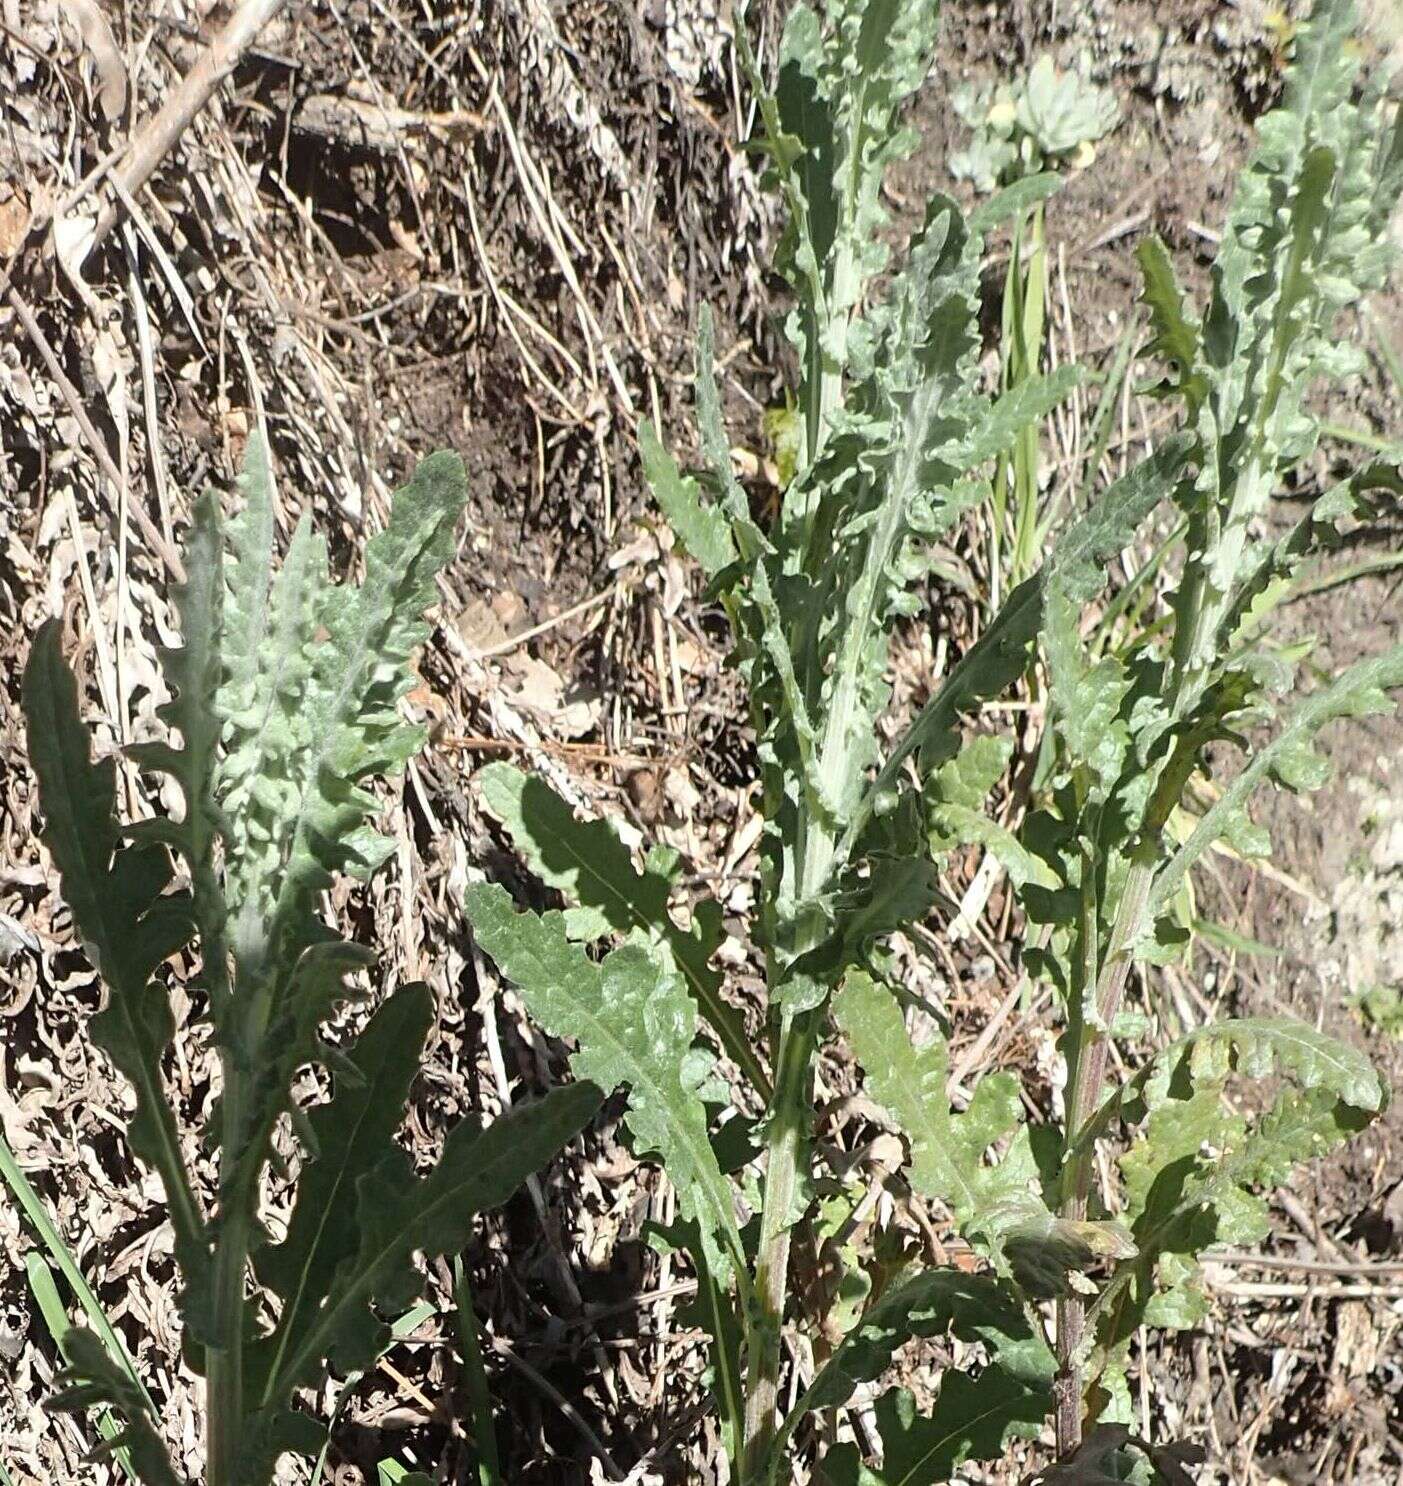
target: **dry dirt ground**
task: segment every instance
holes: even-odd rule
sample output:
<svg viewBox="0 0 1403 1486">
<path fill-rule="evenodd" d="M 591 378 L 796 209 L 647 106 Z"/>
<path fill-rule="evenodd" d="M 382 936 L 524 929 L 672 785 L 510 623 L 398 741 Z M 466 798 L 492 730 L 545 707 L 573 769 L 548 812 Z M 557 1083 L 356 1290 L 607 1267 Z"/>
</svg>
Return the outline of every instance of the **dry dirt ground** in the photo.
<svg viewBox="0 0 1403 1486">
<path fill-rule="evenodd" d="M 99 996 L 39 849 L 18 709 L 19 676 L 35 626 L 59 612 L 105 749 L 149 735 L 162 693 L 153 647 L 169 636 L 166 555 L 203 483 L 226 488 L 260 407 L 271 433 L 287 527 L 309 505 L 346 570 L 416 455 L 450 444 L 468 461 L 472 502 L 412 700 L 434 738 L 388 810 L 402 847 L 376 888 L 338 903 L 360 938 L 382 949 L 382 983 L 422 975 L 438 994 L 438 1023 L 405 1136 L 426 1157 L 466 1113 L 486 1115 L 563 1075 L 563 1061 L 474 952 L 458 905 L 477 873 L 535 892 L 475 802 L 471 774 L 488 757 L 512 756 L 632 835 L 673 841 L 743 921 L 755 872 L 751 753 L 719 626 L 641 493 L 634 429 L 649 414 L 685 444 L 689 329 L 703 300 L 717 308 L 736 455 L 763 501 L 769 476 L 761 413 L 782 399 L 784 358 L 767 269 L 775 219 L 738 144 L 750 125 L 720 8 L 697 2 L 329 0 L 293 6 L 262 31 L 214 102 L 184 128 L 147 183 L 115 196 L 100 171 L 188 71 L 228 12 L 193 0 L 107 9 L 110 48 L 85 5 L 0 0 L 0 442 L 0 1117 L 6 1138 L 143 1369 L 182 1465 L 199 1470 L 194 1385 L 181 1367 L 169 1229 L 120 1132 L 125 1096 L 83 1035 Z M 1280 18 L 1257 0 L 955 2 L 948 5 L 940 71 L 915 102 L 923 147 L 892 183 L 893 216 L 914 215 L 960 137 L 947 86 L 1023 69 L 1044 50 L 1116 88 L 1123 124 L 1050 210 L 1058 354 L 1103 364 L 1134 311 L 1133 243 L 1154 229 L 1200 286 L 1235 168 L 1280 82 Z M 609 1119 L 487 1224 L 467 1258 L 512 1483 L 719 1479 L 685 1272 L 646 1246 L 643 1226 L 673 1214 L 667 1183 L 632 1160 Z M 1281 1201 L 1266 1258 L 1217 1265 L 1212 1324 L 1133 1356 L 1132 1382 L 1156 1432 L 1205 1444 L 1204 1482 L 1393 1484 L 1403 1476 L 1403 1125 L 1392 1115 L 1327 1170 L 1305 1172 Z M 1200 914 L 1227 930 L 1146 993 L 1170 1024 L 1221 1012 L 1287 1008 L 1367 1047 L 1398 1083 L 1401 1044 L 1351 1005 L 1357 990 L 1403 983 L 1403 731 L 1394 719 L 1334 734 L 1340 776 L 1310 803 L 1269 804 L 1279 850 L 1265 870 L 1218 861 L 1198 881 Z M 382 1459 L 469 1479 L 450 1277 L 430 1273 L 432 1313 L 365 1378 L 314 1401 L 340 1413 L 329 1478 L 372 1481 Z M 16 1484 L 106 1480 L 84 1425 L 43 1412 L 57 1356 L 23 1267 L 35 1236 L 0 1190 L 0 1461 Z M 1396 575 L 1385 570 L 1310 594 L 1288 612 L 1324 667 L 1399 639 Z M 971 951 L 954 945 L 941 990 L 959 1044 L 972 1040 L 1014 983 L 1018 926 L 995 893 Z M 1379 344 L 1403 345 L 1398 296 L 1375 304 L 1374 374 L 1330 415 L 1378 436 L 1403 430 L 1400 390 Z M 170 1079 L 188 1130 L 209 1110 L 212 1057 L 175 975 L 182 1036 Z M 1051 1031 L 1035 1019 L 993 1042 L 988 1063 L 1043 1072 Z M 933 591 L 929 630 L 958 651 L 972 605 L 957 581 Z M 952 554 L 954 579 L 980 580 L 975 540 Z M 729 988 L 754 1017 L 758 982 L 739 965 Z M 1351 561 L 1385 557 L 1393 533 L 1368 532 Z M 95 216 L 113 226 L 84 262 L 78 249 Z M 1135 404 L 1122 437 L 1128 447 L 1156 414 Z M 922 685 L 902 647 L 897 699 Z M 1326 449 L 1282 509 L 1329 470 Z M 1013 1481 L 1010 1470 L 968 1471 L 967 1481 Z M 773 40 L 777 12 L 758 6 L 764 41 Z"/>
</svg>

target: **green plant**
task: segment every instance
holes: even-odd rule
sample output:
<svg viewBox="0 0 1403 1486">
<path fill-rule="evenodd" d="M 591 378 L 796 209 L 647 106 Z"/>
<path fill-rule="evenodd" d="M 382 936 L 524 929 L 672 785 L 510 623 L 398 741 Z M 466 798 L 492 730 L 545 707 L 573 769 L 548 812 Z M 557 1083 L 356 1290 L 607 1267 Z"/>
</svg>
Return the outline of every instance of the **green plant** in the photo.
<svg viewBox="0 0 1403 1486">
<path fill-rule="evenodd" d="M 951 93 L 952 107 L 972 133 L 967 148 L 952 153 L 948 163 L 955 178 L 968 180 L 985 194 L 1059 164 L 1083 169 L 1095 161 L 1095 144 L 1115 127 L 1120 109 L 1112 92 L 1093 83 L 1082 73 L 1060 72 L 1049 56 L 1039 57 L 1027 75 L 1009 84 L 979 87 L 965 84 Z"/>
<path fill-rule="evenodd" d="M 1055 170 L 1086 168 L 1095 158 L 1094 144 L 1115 127 L 1120 111 L 1113 95 L 1078 73 L 1060 73 L 1047 56 L 1039 58 L 1026 77 L 992 88 L 960 87 L 952 95 L 952 107 L 972 132 L 968 147 L 949 156 L 950 172 L 984 194 L 1042 175 L 1047 193 L 1056 188 Z M 990 610 L 997 610 L 1003 593 L 1029 577 L 1040 561 L 1057 512 L 1041 509 L 1040 422 L 1032 421 L 995 463 L 990 534 Z M 1013 218 L 1001 310 L 1000 391 L 1010 392 L 1039 371 L 1043 356 L 1048 296 L 1048 274 L 1043 201 L 1040 197 Z M 1102 401 L 1103 410 L 1114 406 L 1114 376 Z"/>
<path fill-rule="evenodd" d="M 1265 1192 L 1376 1116 L 1387 1094 L 1366 1059 L 1309 1027 L 1282 1018 L 1217 1023 L 1157 1049 L 1147 1035 L 1156 1003 L 1145 967 L 1176 952 L 1184 937 L 1168 908 L 1192 863 L 1221 838 L 1246 855 L 1267 849 L 1245 806 L 1259 783 L 1317 786 L 1326 770 L 1310 741 L 1329 720 L 1381 710 L 1403 678 L 1403 650 L 1355 664 L 1283 711 L 1296 657 L 1257 622 L 1276 585 L 1399 477 L 1375 465 L 1330 488 L 1284 538 L 1263 530 L 1270 492 L 1316 443 L 1308 388 L 1358 364 L 1331 332 L 1337 312 L 1383 280 L 1385 224 L 1403 181 L 1403 129 L 1386 121 L 1376 92 L 1354 99 L 1347 2 L 1323 0 L 1302 36 L 1283 106 L 1267 118 L 1226 225 L 1205 316 L 1188 310 L 1158 242 L 1140 250 L 1155 353 L 1170 369 L 1160 394 L 1182 404 L 1184 425 L 1060 530 L 1043 566 L 1014 589 L 910 724 L 884 744 L 889 645 L 896 626 L 919 609 L 927 546 L 990 495 L 986 469 L 1075 386 L 1077 373 L 1030 374 L 992 399 L 979 389 L 978 287 L 983 233 L 1043 198 L 1055 183 L 1034 174 L 964 217 L 952 199 L 936 195 L 886 286 L 880 189 L 885 167 L 911 144 L 897 111 L 925 76 L 935 45 L 937 4 L 833 0 L 789 13 L 773 92 L 761 82 L 738 20 L 737 45 L 758 101 L 768 175 L 789 211 L 778 264 L 792 291 L 798 449 L 776 522 L 762 530 L 732 470 L 705 311 L 699 323 L 696 390 L 702 469 L 685 474 L 644 424 L 643 465 L 661 507 L 729 617 L 758 745 L 764 860 L 751 940 L 769 987 L 763 1035 L 752 1048 L 709 963 L 721 937 L 720 908 L 704 900 L 679 927 L 676 854 L 655 848 L 640 868 L 604 822 L 581 822 L 544 784 L 502 764 L 483 771 L 483 796 L 542 879 L 567 897 L 565 912 L 518 912 L 500 886 L 473 888 L 467 906 L 477 936 L 549 1032 L 575 1040 L 574 1071 L 603 1087 L 627 1085 L 633 1149 L 662 1163 L 678 1192 L 679 1222 L 656 1239 L 688 1249 L 700 1280 L 696 1314 L 712 1335 L 712 1388 L 735 1478 L 748 1486 L 789 1479 L 791 1450 L 812 1449 L 828 1484 L 945 1481 L 963 1460 L 995 1458 L 1054 1418 L 1060 1461 L 1043 1479 L 1184 1479 L 1184 1451 L 1138 1443 L 1126 1428 L 1125 1354 L 1139 1326 L 1186 1327 L 1202 1314 L 1195 1265 L 1211 1245 L 1265 1234 Z M 997 855 L 1030 922 L 1023 962 L 1059 993 L 1067 1098 L 1030 1127 L 1013 1074 L 985 1076 L 963 1109 L 952 1105 L 946 1043 L 909 1038 L 890 940 L 935 905 L 937 864 L 965 845 Z M 907 1132 L 910 1186 L 943 1207 L 983 1263 L 978 1273 L 908 1264 L 896 1233 L 859 1243 L 858 1208 L 815 1142 L 815 1062 L 844 1042 L 865 1070 L 869 1093 Z M 972 713 L 1038 665 L 1056 745 L 1038 809 L 1014 835 L 980 808 L 1011 762 L 1012 740 L 971 730 Z M 901 1390 L 877 1398 L 880 1463 L 833 1433 L 836 1415 L 912 1335 L 979 1343 L 983 1364 L 946 1371 L 929 1414 Z M 1173 511 L 1167 555 L 1181 579 L 1166 597 L 1140 589 L 1132 641 L 1104 645 L 1108 564 L 1134 540 L 1154 537 L 1161 509 Z M 1180 844 L 1165 829 L 1187 787 L 1237 748 L 1244 760 Z M 796 1327 L 813 1357 L 811 1381 L 779 1412 L 784 1337 Z M 765 1107 L 717 1080 L 708 1043 L 732 1055 Z M 1252 1110 L 1234 1101 L 1233 1075 L 1259 1081 Z M 1105 1068 L 1114 1042 L 1129 1068 L 1108 1092 Z"/>
<path fill-rule="evenodd" d="M 128 1134 L 133 1153 L 161 1175 L 174 1230 L 187 1358 L 206 1375 L 209 1486 L 264 1486 L 283 1452 L 318 1453 L 325 1431 L 292 1400 L 328 1364 L 346 1374 L 371 1363 L 389 1334 L 372 1307 L 402 1307 L 418 1288 L 413 1252 L 457 1253 L 476 1213 L 500 1202 L 590 1119 L 600 1096 L 583 1083 L 513 1112 L 484 1129 L 466 1123 L 452 1130 L 437 1168 L 418 1179 L 394 1138 L 434 1009 L 424 984 L 394 990 L 356 1036 L 324 1041 L 321 1025 L 351 993 L 345 978 L 374 959 L 323 921 L 320 894 L 343 876 L 368 880 L 393 846 L 369 824 L 378 803 L 368 784 L 403 767 L 424 737 L 398 715 L 437 572 L 450 555 L 465 488 L 461 462 L 450 453 L 430 456 L 395 498 L 388 527 L 368 544 L 360 588 L 330 581 L 325 544 L 304 514 L 276 577 L 274 488 L 261 435 L 251 440 L 242 479 L 243 509 L 225 532 L 216 495 L 197 501 L 184 557 L 188 578 L 175 594 L 184 646 L 161 652 L 171 698 L 158 713 L 170 736 L 129 750 L 134 762 L 179 784 L 184 813 L 122 826 L 115 821 L 116 761 L 91 762 L 75 681 L 62 659 L 58 621 L 37 634 L 24 676 L 23 701 L 47 844 L 77 931 L 109 994 L 90 1030 L 137 1096 Z M 148 1486 L 177 1482 L 145 1393 L 95 1333 L 75 1326 L 62 1337 L 68 1365 L 54 1408 L 110 1407 L 125 1423 L 101 1448 L 119 1449 Z M 176 1029 L 161 967 L 193 944 L 223 1082 L 209 1128 L 182 1133 L 165 1091 L 163 1065 Z M 296 1202 L 284 1237 L 273 1243 L 259 1224 L 260 1196 L 277 1126 L 289 1120 L 301 1151 Z M 309 1111 L 293 1099 L 294 1076 L 309 1063 L 331 1070 L 333 1098 Z M 184 1155 L 198 1139 L 219 1149 L 219 1190 L 207 1204 Z"/>
</svg>

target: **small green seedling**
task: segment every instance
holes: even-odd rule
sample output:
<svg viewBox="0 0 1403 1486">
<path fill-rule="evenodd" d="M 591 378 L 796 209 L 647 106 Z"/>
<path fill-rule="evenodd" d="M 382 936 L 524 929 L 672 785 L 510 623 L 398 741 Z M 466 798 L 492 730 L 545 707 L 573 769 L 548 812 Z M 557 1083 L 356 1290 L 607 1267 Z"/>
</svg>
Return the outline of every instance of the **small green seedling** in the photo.
<svg viewBox="0 0 1403 1486">
<path fill-rule="evenodd" d="M 1061 72 L 1047 55 L 1036 61 L 1026 78 L 992 87 L 960 86 L 951 93 L 951 106 L 972 133 L 967 148 L 951 153 L 948 167 L 957 179 L 968 180 L 985 195 L 1041 171 L 1061 167 L 1084 169 L 1095 160 L 1095 144 L 1114 128 L 1121 112 L 1112 92 L 1093 83 L 1080 72 Z"/>
<path fill-rule="evenodd" d="M 175 593 L 183 645 L 160 656 L 173 697 L 159 711 L 168 736 L 131 749 L 133 761 L 178 783 L 184 812 L 123 826 L 115 820 L 116 760 L 94 764 L 56 620 L 37 634 L 24 676 L 23 701 L 47 844 L 77 931 L 108 992 L 91 1034 L 136 1092 L 128 1135 L 134 1155 L 160 1173 L 174 1230 L 187 1358 L 206 1376 L 207 1486 L 266 1486 L 284 1452 L 318 1455 L 326 1429 L 293 1402 L 329 1365 L 344 1376 L 373 1363 L 389 1333 L 373 1308 L 403 1309 L 420 1286 L 413 1253 L 454 1254 L 465 1244 L 474 1214 L 501 1202 L 589 1121 L 600 1095 L 584 1083 L 520 1108 L 483 1129 L 467 1123 L 451 1132 L 437 1168 L 417 1178 L 395 1136 L 433 1016 L 433 997 L 422 983 L 394 990 L 355 1037 L 325 1042 L 321 1026 L 350 992 L 345 977 L 373 962 L 370 950 L 342 939 L 321 915 L 322 893 L 343 877 L 368 880 L 393 846 L 368 823 L 378 804 L 368 784 L 405 766 L 425 737 L 399 715 L 438 571 L 450 556 L 465 493 L 462 463 L 451 453 L 430 456 L 395 498 L 388 527 L 368 544 L 360 588 L 330 581 L 325 544 L 304 515 L 276 575 L 274 490 L 262 435 L 251 440 L 241 484 L 244 507 L 226 529 L 215 494 L 197 501 L 184 555 L 187 580 Z M 147 1395 L 95 1333 L 76 1326 L 65 1333 L 59 1409 L 101 1408 L 124 1420 L 104 1441 L 149 1486 L 179 1483 Z M 166 1091 L 164 1065 L 176 1029 L 163 965 L 192 953 L 223 1079 L 208 1129 L 182 1131 Z M 258 1221 L 275 1128 L 288 1116 L 302 1149 L 296 1200 L 285 1236 L 273 1243 Z M 298 1070 L 319 1062 L 333 1074 L 333 1098 L 307 1111 L 292 1096 Z M 185 1156 L 201 1142 L 219 1152 L 218 1192 L 201 1193 Z"/>
</svg>

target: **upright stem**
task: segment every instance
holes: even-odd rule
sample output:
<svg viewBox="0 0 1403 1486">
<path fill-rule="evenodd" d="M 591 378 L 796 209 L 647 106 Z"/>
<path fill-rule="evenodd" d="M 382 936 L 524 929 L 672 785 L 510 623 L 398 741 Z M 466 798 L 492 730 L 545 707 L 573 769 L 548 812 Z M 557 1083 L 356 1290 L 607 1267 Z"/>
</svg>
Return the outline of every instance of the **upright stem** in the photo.
<svg viewBox="0 0 1403 1486">
<path fill-rule="evenodd" d="M 1119 1009 L 1132 958 L 1131 949 L 1140 934 L 1157 864 L 1157 832 L 1150 832 L 1139 844 L 1129 869 L 1105 958 L 1098 974 L 1095 993 L 1096 1025 L 1086 1026 L 1076 1062 L 1076 1074 L 1067 1121 L 1068 1151 L 1100 1102 L 1110 1042 L 1110 1029 Z M 1085 1301 L 1074 1295 L 1057 1303 L 1058 1370 L 1054 1385 L 1056 1439 L 1059 1457 L 1068 1454 L 1082 1442 L 1082 1375 L 1078 1354 L 1085 1330 Z M 1086 1151 L 1071 1155 L 1064 1176 L 1062 1216 L 1074 1220 L 1085 1218 L 1090 1172 Z"/>
<path fill-rule="evenodd" d="M 783 1323 L 787 1294 L 791 1222 L 799 1179 L 799 1161 L 803 1148 L 808 1111 L 813 1039 L 813 1013 L 786 1019 L 781 1036 L 767 1149 L 767 1162 L 756 1273 L 755 1304 L 758 1313 L 751 1324 L 746 1383 L 745 1448 L 741 1477 L 744 1486 L 758 1486 L 775 1433 Z"/>
<path fill-rule="evenodd" d="M 226 1047 L 222 1055 L 223 1072 L 219 1199 L 216 1217 L 217 1237 L 214 1259 L 212 1331 L 216 1342 L 206 1347 L 207 1419 L 207 1486 L 235 1486 L 244 1421 L 242 1344 L 244 1327 L 244 1284 L 250 1241 L 251 1198 L 239 1189 L 245 1185 L 239 1169 L 240 1143 L 245 1134 L 246 1074 L 237 1064 L 239 1053 Z"/>
<path fill-rule="evenodd" d="M 756 1273 L 754 1316 L 749 1320 L 746 1374 L 745 1448 L 741 1474 L 742 1486 L 758 1486 L 775 1436 L 783 1319 L 786 1304 L 792 1218 L 811 1109 L 812 1062 L 819 1019 L 825 1014 L 822 1007 L 801 1013 L 783 1012 L 781 1018 L 766 1142 L 767 1159 Z M 836 843 L 825 822 L 802 808 L 797 833 L 800 850 L 796 860 L 799 902 L 808 904 L 821 891 L 833 868 Z M 789 963 L 814 947 L 822 935 L 821 925 L 806 919 L 787 948 Z"/>
</svg>

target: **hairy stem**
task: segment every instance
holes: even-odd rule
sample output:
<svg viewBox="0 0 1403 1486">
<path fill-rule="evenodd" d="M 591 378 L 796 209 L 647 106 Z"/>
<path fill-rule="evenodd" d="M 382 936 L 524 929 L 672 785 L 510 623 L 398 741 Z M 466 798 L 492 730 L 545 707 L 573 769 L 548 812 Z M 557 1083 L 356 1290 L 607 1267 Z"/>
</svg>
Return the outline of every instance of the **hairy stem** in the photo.
<svg viewBox="0 0 1403 1486">
<path fill-rule="evenodd" d="M 246 1074 L 238 1065 L 239 1052 L 226 1048 L 222 1058 L 224 1073 L 221 1128 L 220 1191 L 216 1223 L 218 1235 L 214 1257 L 212 1330 L 215 1341 L 206 1348 L 207 1411 L 208 1415 L 207 1486 L 236 1486 L 244 1414 L 242 1345 L 245 1272 L 249 1253 L 251 1210 L 239 1168 L 239 1150 L 245 1120 Z"/>
<path fill-rule="evenodd" d="M 1076 1080 L 1068 1113 L 1067 1134 L 1069 1151 L 1099 1104 L 1110 1045 L 1110 1029 L 1119 1009 L 1132 958 L 1132 947 L 1143 931 L 1143 922 L 1158 861 L 1158 831 L 1144 837 L 1131 862 L 1106 955 L 1099 972 L 1095 991 L 1096 1025 L 1084 1027 L 1082 1044 L 1076 1051 Z M 1073 1295 L 1057 1303 L 1057 1343 L 1058 1371 L 1054 1386 L 1056 1439 L 1059 1457 L 1068 1454 L 1080 1444 L 1082 1427 L 1082 1370 L 1078 1355 L 1085 1330 L 1085 1301 Z M 1087 1150 L 1071 1155 L 1064 1173 L 1062 1216 L 1077 1221 L 1085 1217 L 1090 1169 Z"/>
<path fill-rule="evenodd" d="M 791 1226 L 800 1179 L 799 1164 L 804 1147 L 809 1107 L 815 1018 L 812 1012 L 785 1021 L 776 1072 L 776 1094 L 771 1116 L 755 1290 L 755 1315 L 750 1328 L 745 1426 L 745 1450 L 741 1479 L 745 1486 L 760 1482 L 775 1435 L 783 1320 L 787 1297 Z"/>
</svg>

